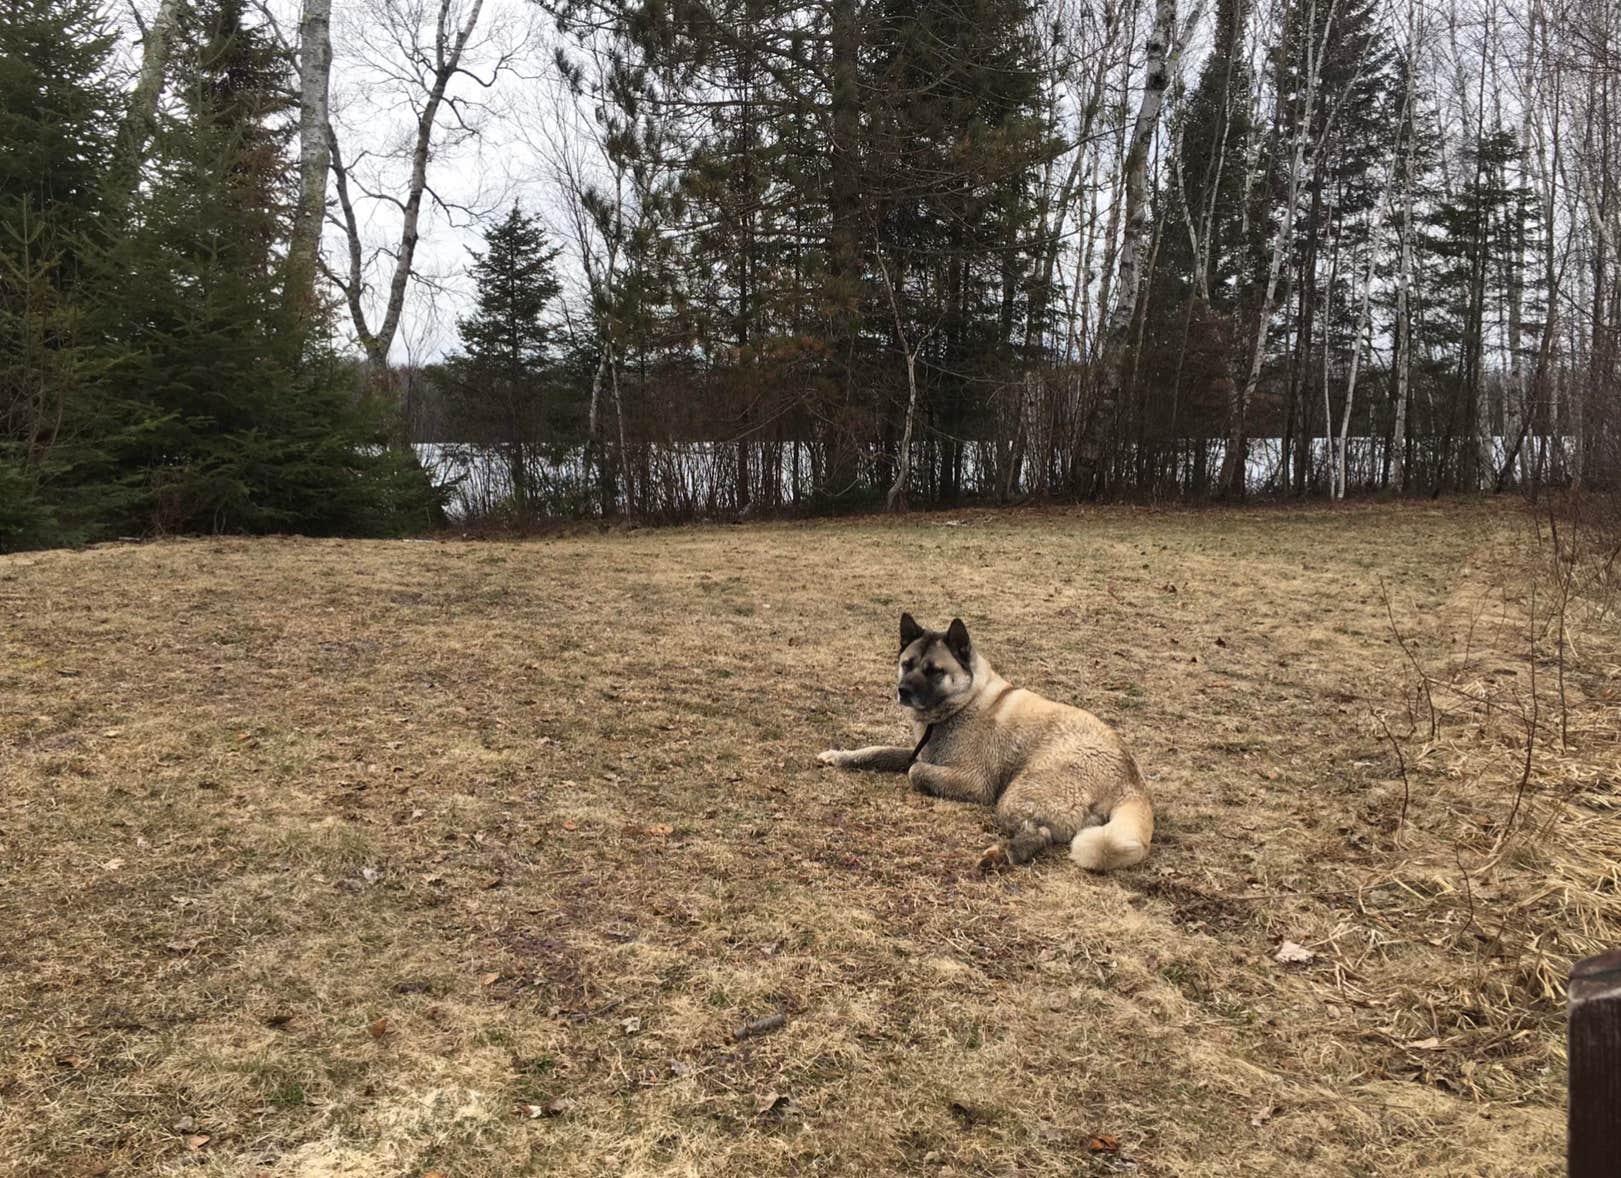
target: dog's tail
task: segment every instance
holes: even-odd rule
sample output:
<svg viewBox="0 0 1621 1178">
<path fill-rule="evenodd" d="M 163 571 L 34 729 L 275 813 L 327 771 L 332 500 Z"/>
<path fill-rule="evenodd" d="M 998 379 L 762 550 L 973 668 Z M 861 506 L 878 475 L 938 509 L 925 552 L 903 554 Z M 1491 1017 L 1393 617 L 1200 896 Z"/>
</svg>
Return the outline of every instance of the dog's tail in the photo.
<svg viewBox="0 0 1621 1178">
<path fill-rule="evenodd" d="M 1103 872 L 1137 864 L 1147 857 L 1153 833 L 1153 815 L 1151 803 L 1146 797 L 1132 797 L 1121 802 L 1112 810 L 1106 823 L 1081 830 L 1071 842 L 1070 854 L 1073 861 L 1089 871 Z"/>
</svg>

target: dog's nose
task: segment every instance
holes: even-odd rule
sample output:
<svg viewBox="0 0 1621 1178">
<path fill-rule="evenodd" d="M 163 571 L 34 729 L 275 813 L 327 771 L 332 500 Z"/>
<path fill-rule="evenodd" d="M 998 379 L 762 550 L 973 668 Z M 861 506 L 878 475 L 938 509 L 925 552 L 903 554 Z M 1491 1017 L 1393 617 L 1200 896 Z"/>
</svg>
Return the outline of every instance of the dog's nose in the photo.
<svg viewBox="0 0 1621 1178">
<path fill-rule="evenodd" d="M 903 687 L 899 687 L 897 693 L 897 697 L 899 702 L 904 705 L 912 705 L 914 698 L 913 693 L 909 688 Z"/>
</svg>

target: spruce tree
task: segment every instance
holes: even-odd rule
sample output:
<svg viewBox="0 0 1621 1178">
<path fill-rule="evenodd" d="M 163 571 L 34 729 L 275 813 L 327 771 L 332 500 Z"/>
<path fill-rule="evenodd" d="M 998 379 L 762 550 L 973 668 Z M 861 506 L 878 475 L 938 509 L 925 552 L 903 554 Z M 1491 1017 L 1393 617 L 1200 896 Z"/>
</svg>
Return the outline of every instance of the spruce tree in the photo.
<svg viewBox="0 0 1621 1178">
<path fill-rule="evenodd" d="M 379 423 L 365 409 L 322 331 L 280 298 L 278 267 L 294 191 L 288 151 L 286 65 L 263 28 L 248 20 L 243 0 L 212 0 L 185 15 L 177 55 L 179 104 L 159 122 L 147 184 L 133 203 L 131 226 L 106 259 L 118 290 L 99 310 L 122 356 L 111 378 L 137 431 L 118 456 L 135 505 L 123 525 L 140 530 L 287 530 L 329 532 L 386 530 L 419 520 L 427 498 L 419 476 L 385 447 Z"/>
<path fill-rule="evenodd" d="M 0 213 L 0 550 L 75 539 L 86 518 L 100 508 L 89 471 L 104 462 L 88 385 L 97 363 L 84 331 L 83 260 L 101 204 L 100 179 L 115 137 L 118 97 L 107 71 L 114 38 L 99 5 L 83 0 L 0 0 Z"/>
<path fill-rule="evenodd" d="M 548 398 L 554 365 L 554 327 L 547 317 L 562 287 L 554 271 L 560 248 L 552 247 L 538 219 L 515 205 L 504 220 L 485 234 L 485 250 L 476 256 L 470 271 L 477 287 L 474 313 L 458 323 L 464 353 L 449 363 L 455 397 L 464 425 L 502 449 L 512 489 L 514 511 L 527 519 L 535 509 L 534 466 L 538 448 L 547 437 Z"/>
</svg>

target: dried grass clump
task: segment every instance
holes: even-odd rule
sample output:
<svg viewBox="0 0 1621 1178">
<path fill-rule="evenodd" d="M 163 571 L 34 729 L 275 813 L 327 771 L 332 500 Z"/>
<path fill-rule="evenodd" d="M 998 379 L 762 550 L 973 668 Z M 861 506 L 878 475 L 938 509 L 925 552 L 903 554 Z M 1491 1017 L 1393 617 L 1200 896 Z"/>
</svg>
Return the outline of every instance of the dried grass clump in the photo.
<svg viewBox="0 0 1621 1178">
<path fill-rule="evenodd" d="M 1409 664 L 1403 704 L 1374 716 L 1401 776 L 1402 809 L 1397 821 L 1393 900 L 1379 918 L 1415 926 L 1442 955 L 1398 988 L 1398 1005 L 1425 1001 L 1436 1031 L 1448 1026 L 1458 1055 L 1454 1078 L 1468 1091 L 1504 1090 L 1504 1075 L 1522 1077 L 1554 1090 L 1561 1079 L 1564 987 L 1573 962 L 1621 943 L 1621 834 L 1615 813 L 1621 792 L 1621 633 L 1615 622 L 1616 595 L 1607 569 L 1615 550 L 1564 501 L 1530 510 L 1523 527 L 1501 535 L 1474 555 L 1471 581 L 1434 614 L 1411 620 L 1408 634 L 1390 617 Z M 1420 647 L 1442 652 L 1426 660 Z"/>
</svg>

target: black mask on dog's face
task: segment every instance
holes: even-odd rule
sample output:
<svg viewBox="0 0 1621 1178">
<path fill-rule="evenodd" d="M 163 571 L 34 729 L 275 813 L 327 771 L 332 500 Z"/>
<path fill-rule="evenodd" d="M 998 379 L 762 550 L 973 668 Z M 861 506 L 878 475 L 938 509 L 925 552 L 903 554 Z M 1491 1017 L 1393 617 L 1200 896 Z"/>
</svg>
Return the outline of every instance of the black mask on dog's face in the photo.
<svg viewBox="0 0 1621 1178">
<path fill-rule="evenodd" d="M 972 647 L 966 627 L 960 619 L 954 619 L 946 632 L 927 631 L 907 613 L 902 615 L 900 629 L 901 649 L 898 661 L 897 701 L 924 719 L 950 712 L 972 686 Z"/>
</svg>

